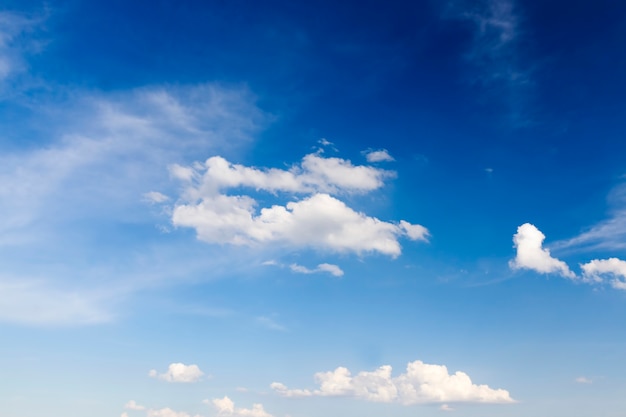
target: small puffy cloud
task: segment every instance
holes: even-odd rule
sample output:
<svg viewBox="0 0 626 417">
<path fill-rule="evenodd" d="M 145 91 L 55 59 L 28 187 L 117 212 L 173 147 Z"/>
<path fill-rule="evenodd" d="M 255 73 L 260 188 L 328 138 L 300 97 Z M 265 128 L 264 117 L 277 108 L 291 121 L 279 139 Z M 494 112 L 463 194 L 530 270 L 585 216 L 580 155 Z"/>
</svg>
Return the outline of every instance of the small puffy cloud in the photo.
<svg viewBox="0 0 626 417">
<path fill-rule="evenodd" d="M 124 412 L 122 413 L 121 413 L 120 417 L 129 417 L 128 414 L 129 413 Z"/>
<path fill-rule="evenodd" d="M 394 158 L 390 155 L 386 149 L 379 150 L 370 150 L 364 151 L 365 156 L 367 161 L 371 163 L 380 162 L 389 162 L 394 161 Z"/>
<path fill-rule="evenodd" d="M 165 408 L 161 409 L 154 410 L 152 409 L 147 411 L 147 417 L 191 417 L 191 415 L 185 412 L 179 411 L 175 411 L 169 408 Z M 196 415 L 193 417 L 201 417 L 200 415 Z"/>
<path fill-rule="evenodd" d="M 542 247 L 545 236 L 542 232 L 533 225 L 528 222 L 518 227 L 517 232 L 513 237 L 514 245 L 517 251 L 516 257 L 508 263 L 512 269 L 529 269 L 543 274 L 550 273 L 557 273 L 568 278 L 574 279 L 576 276 L 569 268 L 566 263 L 558 259 L 552 257 L 549 250 Z"/>
<path fill-rule="evenodd" d="M 590 379 L 583 376 L 579 376 L 581 377 L 574 378 L 576 379 L 574 380 L 576 383 L 585 384 L 590 384 L 594 382 Z"/>
<path fill-rule="evenodd" d="M 443 411 L 450 412 L 455 410 L 455 409 L 446 404 L 444 404 L 440 406 L 440 410 Z"/>
<path fill-rule="evenodd" d="M 274 417 L 265 411 L 262 404 L 253 404 L 252 408 L 248 409 L 244 408 L 236 408 L 234 402 L 229 397 L 225 396 L 223 399 L 216 398 L 211 401 L 205 400 L 204 402 L 208 404 L 212 404 L 217 411 L 219 416 L 242 417 Z"/>
<path fill-rule="evenodd" d="M 134 400 L 130 400 L 130 401 L 126 403 L 124 407 L 125 409 L 141 411 L 146 409 L 147 408 L 143 406 L 136 403 Z"/>
<path fill-rule="evenodd" d="M 329 273 L 334 276 L 339 277 L 344 276 L 344 271 L 338 266 L 333 264 L 323 263 L 318 265 L 315 269 L 311 269 L 301 265 L 293 263 L 289 267 L 293 272 L 306 274 L 323 273 Z"/>
<path fill-rule="evenodd" d="M 271 388 L 284 397 L 336 396 L 352 397 L 374 402 L 397 403 L 407 405 L 423 403 L 473 402 L 480 403 L 510 403 L 514 402 L 508 391 L 501 389 L 493 389 L 485 385 L 477 385 L 473 383 L 468 375 L 460 371 L 450 375 L 446 366 L 427 364 L 420 361 L 416 361 L 408 364 L 406 372 L 395 377 L 392 376 L 392 367 L 387 365 L 379 367 L 376 371 L 363 371 L 353 376 L 347 368 L 341 367 L 329 372 L 322 372 L 315 374 L 315 379 L 319 386 L 317 390 L 301 389 L 290 389 L 282 383 L 275 382 L 271 384 Z"/>
<path fill-rule="evenodd" d="M 604 282 L 603 276 L 607 276 L 611 278 L 610 283 L 613 288 L 617 289 L 626 290 L 626 262 L 617 258 L 602 259 L 595 259 L 585 264 L 581 265 L 584 279 L 590 282 Z"/>
<path fill-rule="evenodd" d="M 197 365 L 186 365 L 182 363 L 173 363 L 169 365 L 168 370 L 164 373 L 160 374 L 155 370 L 151 370 L 148 376 L 169 382 L 190 383 L 199 381 L 204 374 Z"/>
</svg>

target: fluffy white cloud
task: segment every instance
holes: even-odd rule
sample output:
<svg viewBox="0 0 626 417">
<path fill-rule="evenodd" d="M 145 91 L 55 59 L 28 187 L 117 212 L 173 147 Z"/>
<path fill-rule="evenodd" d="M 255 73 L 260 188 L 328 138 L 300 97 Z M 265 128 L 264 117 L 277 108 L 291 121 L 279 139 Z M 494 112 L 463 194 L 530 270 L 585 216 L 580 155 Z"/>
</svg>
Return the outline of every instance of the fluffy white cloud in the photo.
<svg viewBox="0 0 626 417">
<path fill-rule="evenodd" d="M 468 375 L 462 372 L 457 372 L 451 375 L 445 366 L 426 364 L 420 361 L 415 361 L 408 364 L 405 373 L 392 377 L 392 366 L 385 365 L 372 372 L 363 371 L 353 376 L 347 368 L 341 367 L 329 372 L 322 372 L 315 374 L 315 379 L 319 386 L 317 390 L 299 389 L 288 389 L 284 384 L 276 382 L 271 384 L 271 388 L 281 395 L 287 397 L 331 396 L 348 396 L 376 402 L 395 402 L 407 405 L 423 403 L 471 402 L 484 403 L 509 403 L 514 402 L 508 391 L 501 389 L 493 389 L 485 385 L 477 385 L 473 383 Z"/>
<path fill-rule="evenodd" d="M 185 167 L 177 165 L 170 167 L 171 174 L 183 182 L 185 187 L 178 202 L 172 210 L 173 225 L 194 228 L 199 239 L 211 243 L 241 245 L 249 245 L 273 243 L 298 247 L 309 247 L 337 252 L 350 252 L 359 253 L 376 252 L 395 257 L 402 253 L 398 238 L 403 236 L 413 240 L 427 240 L 428 231 L 425 227 L 402 220 L 398 223 L 386 222 L 356 211 L 346 205 L 337 195 L 370 192 L 383 186 L 385 179 L 394 176 L 393 172 L 369 166 L 354 165 L 348 160 L 337 158 L 326 158 L 317 153 L 306 155 L 299 164 L 287 169 L 263 169 L 234 164 L 219 156 L 210 157 L 204 164 L 195 164 Z M 261 208 L 252 193 L 261 191 L 273 194 L 275 198 L 284 198 L 288 201 L 283 205 L 277 204 Z M 317 269 L 337 275 L 341 272 L 334 267 L 322 263 Z M 295 272 L 309 272 L 302 267 L 294 267 Z M 242 194 L 232 195 L 227 193 L 233 188 Z"/>
<path fill-rule="evenodd" d="M 573 380 L 577 383 L 584 384 L 590 384 L 594 382 L 590 379 L 583 376 L 579 377 L 578 377 Z"/>
<path fill-rule="evenodd" d="M 443 404 L 440 406 L 440 410 L 443 411 L 450 412 L 455 410 L 455 409 L 446 404 Z"/>
<path fill-rule="evenodd" d="M 569 268 L 566 263 L 558 259 L 552 257 L 549 250 L 542 247 L 545 235 L 533 225 L 528 222 L 518 227 L 517 232 L 513 237 L 514 245 L 517 251 L 516 257 L 508 263 L 512 269 L 529 269 L 541 273 L 557 273 L 568 278 L 574 279 L 576 276 Z"/>
<path fill-rule="evenodd" d="M 186 365 L 182 363 L 173 363 L 169 365 L 168 370 L 164 373 L 160 374 L 155 370 L 151 370 L 148 376 L 169 382 L 191 383 L 199 381 L 204 374 L 197 365 Z"/>
<path fill-rule="evenodd" d="M 165 408 L 161 409 L 155 409 L 157 410 L 152 409 L 147 411 L 147 417 L 191 417 L 191 415 L 185 412 L 179 411 L 175 411 L 169 408 Z M 200 415 L 196 415 L 193 417 L 201 417 Z"/>
<path fill-rule="evenodd" d="M 272 415 L 266 412 L 261 404 L 253 404 L 252 408 L 248 409 L 244 408 L 236 408 L 233 401 L 229 397 L 225 396 L 223 399 L 214 399 L 210 402 L 207 400 L 203 401 L 208 404 L 212 404 L 217 411 L 219 416 L 244 417 L 272 417 Z"/>
<path fill-rule="evenodd" d="M 396 257 L 402 252 L 397 238 L 404 235 L 413 240 L 427 240 L 427 232 L 425 228 L 421 229 L 421 233 L 416 231 L 416 227 L 405 222 L 400 225 L 382 221 L 351 209 L 338 199 L 327 194 L 316 194 L 298 201 L 292 201 L 283 206 L 277 205 L 261 209 L 258 215 L 255 210 L 256 201 L 247 196 L 231 196 L 219 194 L 214 196 L 205 196 L 201 201 L 194 204 L 180 204 L 175 207 L 172 218 L 174 225 L 196 228 L 198 239 L 214 243 L 228 243 L 236 245 L 276 242 L 298 247 L 311 247 L 339 252 L 354 252 L 360 254 L 366 252 L 376 252 Z"/>
<path fill-rule="evenodd" d="M 609 276 L 611 279 L 610 283 L 612 287 L 617 289 L 626 290 L 626 262 L 617 258 L 602 259 L 596 259 L 580 266 L 583 271 L 584 279 L 591 282 L 604 282 L 603 276 Z"/>
<path fill-rule="evenodd" d="M 139 411 L 144 410 L 147 408 L 143 406 L 138 404 L 133 400 L 130 400 L 130 401 L 126 403 L 124 407 L 126 409 L 133 410 L 137 410 Z"/>
<path fill-rule="evenodd" d="M 287 170 L 273 168 L 269 169 L 261 169 L 234 164 L 219 156 L 209 157 L 203 167 L 205 171 L 202 176 L 201 187 L 207 190 L 241 187 L 246 187 L 273 192 L 281 191 L 302 193 L 321 192 L 335 193 L 340 192 L 366 192 L 382 187 L 384 179 L 394 176 L 393 172 L 367 166 L 354 166 L 350 161 L 338 158 L 325 158 L 317 154 L 308 154 L 302 159 L 301 163 Z M 199 167 L 188 167 L 181 176 L 181 167 L 176 167 L 179 172 L 178 177 L 184 176 L 190 178 L 192 172 L 196 176 L 200 176 Z"/>
<path fill-rule="evenodd" d="M 329 273 L 334 276 L 339 277 L 344 276 L 344 271 L 338 266 L 333 264 L 323 263 L 318 265 L 315 269 L 311 269 L 301 265 L 297 264 L 292 264 L 288 266 L 293 272 L 305 274 L 311 274 L 323 272 Z"/>
<path fill-rule="evenodd" d="M 371 163 L 380 162 L 389 162 L 394 161 L 394 158 L 390 155 L 386 149 L 382 149 L 380 150 L 369 150 L 364 152 L 367 161 Z"/>
</svg>

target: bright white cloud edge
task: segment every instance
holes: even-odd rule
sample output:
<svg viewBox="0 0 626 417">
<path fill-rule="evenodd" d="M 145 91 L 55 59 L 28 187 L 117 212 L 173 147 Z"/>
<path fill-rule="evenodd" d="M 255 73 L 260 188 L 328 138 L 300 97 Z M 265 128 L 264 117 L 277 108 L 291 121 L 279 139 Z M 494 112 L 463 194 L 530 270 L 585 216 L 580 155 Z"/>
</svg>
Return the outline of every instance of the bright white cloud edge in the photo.
<svg viewBox="0 0 626 417">
<path fill-rule="evenodd" d="M 426 241 L 429 235 L 425 227 L 402 220 L 398 223 L 386 222 L 354 210 L 331 193 L 339 194 L 368 192 L 381 187 L 384 179 L 393 175 L 388 171 L 366 166 L 354 166 L 350 161 L 338 158 L 325 158 L 317 154 L 309 154 L 304 157 L 301 163 L 288 170 L 276 169 L 260 169 L 233 164 L 220 157 L 210 157 L 203 165 L 197 164 L 188 167 L 172 166 L 171 173 L 186 184 L 181 196 L 182 200 L 173 207 L 172 221 L 175 226 L 195 228 L 198 239 L 211 243 L 239 245 L 281 244 L 293 247 L 305 247 L 336 252 L 371 253 L 375 252 L 394 257 L 401 255 L 400 237 Z M 245 188 L 274 193 L 289 194 L 290 201 L 283 205 L 277 204 L 257 210 L 258 202 L 250 195 L 227 195 L 224 190 Z M 296 194 L 309 194 L 302 198 L 294 198 Z"/>
<path fill-rule="evenodd" d="M 453 374 L 449 373 L 447 367 L 442 365 L 426 364 L 419 360 L 408 363 L 406 372 L 395 377 L 392 376 L 392 367 L 388 365 L 382 366 L 374 371 L 363 371 L 353 376 L 346 367 L 338 367 L 333 371 L 316 373 L 314 377 L 319 385 L 319 389 L 290 389 L 282 383 L 277 382 L 271 383 L 271 388 L 280 395 L 286 397 L 310 397 L 314 396 L 331 397 L 351 397 L 375 402 L 392 403 L 399 403 L 405 405 L 432 403 L 449 403 L 453 402 L 482 403 L 515 403 L 508 391 L 501 389 L 493 389 L 486 385 L 475 385 L 466 373 L 459 371 Z"/>
<path fill-rule="evenodd" d="M 160 374 L 154 369 L 150 371 L 148 375 L 151 377 L 168 382 L 185 383 L 191 383 L 200 381 L 204 375 L 204 374 L 196 364 L 186 365 L 182 363 L 171 363 L 169 366 L 167 371 Z"/>
<path fill-rule="evenodd" d="M 216 398 L 210 401 L 205 399 L 203 402 L 211 405 L 217 410 L 219 416 L 242 417 L 273 417 L 272 415 L 265 411 L 262 404 L 258 403 L 253 404 L 252 408 L 247 409 L 245 408 L 236 408 L 234 402 L 228 397 L 226 396 L 222 398 Z"/>
</svg>

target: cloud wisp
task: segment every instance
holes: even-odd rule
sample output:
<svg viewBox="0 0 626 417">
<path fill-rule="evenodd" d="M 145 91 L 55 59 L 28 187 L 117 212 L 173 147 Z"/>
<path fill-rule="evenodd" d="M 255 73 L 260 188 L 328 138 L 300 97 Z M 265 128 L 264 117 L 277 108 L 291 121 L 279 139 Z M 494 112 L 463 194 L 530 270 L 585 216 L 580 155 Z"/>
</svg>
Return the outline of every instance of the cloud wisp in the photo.
<svg viewBox="0 0 626 417">
<path fill-rule="evenodd" d="M 172 174 L 184 183 L 181 199 L 172 210 L 172 221 L 175 226 L 195 228 L 198 239 L 211 243 L 241 245 L 273 244 L 343 253 L 348 252 L 360 254 L 375 252 L 393 257 L 399 256 L 401 252 L 399 237 L 427 241 L 429 231 L 424 227 L 403 220 L 397 223 L 385 222 L 350 208 L 338 197 L 347 194 L 368 192 L 381 188 L 385 179 L 394 176 L 392 172 L 368 166 L 353 165 L 350 161 L 338 158 L 325 158 L 317 154 L 309 154 L 304 157 L 301 163 L 287 170 L 273 168 L 261 169 L 234 164 L 221 157 L 211 157 L 204 163 L 185 167 L 177 166 L 172 167 Z M 274 205 L 258 209 L 259 202 L 251 194 L 263 191 L 277 197 L 286 197 L 289 201 L 283 205 Z M 249 194 L 225 194 L 231 188 L 241 192 L 248 189 Z"/>
<path fill-rule="evenodd" d="M 458 0 L 448 3 L 448 8 L 444 16 L 459 21 L 471 22 L 473 29 L 473 39 L 471 45 L 464 58 L 475 69 L 471 82 L 479 85 L 485 89 L 505 98 L 509 108 L 509 115 L 512 122 L 517 125 L 524 125 L 530 122 L 527 113 L 527 103 L 528 88 L 532 85 L 530 76 L 531 70 L 523 66 L 520 56 L 521 21 L 515 0 L 493 0 L 471 1 Z"/>
<path fill-rule="evenodd" d="M 453 374 L 449 373 L 447 367 L 442 365 L 426 364 L 419 360 L 408 363 L 406 372 L 395 377 L 392 376 L 392 367 L 387 365 L 380 367 L 374 371 L 363 371 L 353 376 L 347 368 L 339 367 L 333 371 L 315 373 L 315 379 L 320 388 L 314 390 L 304 389 L 290 389 L 282 383 L 277 382 L 271 383 L 271 388 L 280 395 L 286 397 L 310 397 L 314 396 L 331 397 L 350 397 L 374 402 L 395 403 L 406 405 L 433 403 L 450 403 L 454 402 L 483 403 L 515 403 L 508 391 L 501 389 L 493 389 L 486 385 L 475 385 L 466 373 L 459 371 Z"/>
</svg>

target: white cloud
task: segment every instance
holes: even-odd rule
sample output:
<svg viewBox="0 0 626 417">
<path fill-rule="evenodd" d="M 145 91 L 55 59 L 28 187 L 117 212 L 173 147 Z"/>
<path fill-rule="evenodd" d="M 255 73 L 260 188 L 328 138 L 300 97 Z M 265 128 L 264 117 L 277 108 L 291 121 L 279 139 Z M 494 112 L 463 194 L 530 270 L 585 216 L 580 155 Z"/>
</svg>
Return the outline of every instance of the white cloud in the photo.
<svg viewBox="0 0 626 417">
<path fill-rule="evenodd" d="M 129 417 L 128 413 L 126 412 L 122 412 L 120 416 L 121 417 Z"/>
<path fill-rule="evenodd" d="M 584 384 L 592 384 L 593 382 L 592 380 L 583 376 L 579 377 L 578 377 L 573 380 L 577 383 Z"/>
<path fill-rule="evenodd" d="M 510 403 L 514 402 L 508 391 L 501 389 L 493 389 L 485 385 L 477 385 L 473 383 L 468 375 L 460 371 L 450 375 L 445 366 L 426 364 L 420 361 L 415 361 L 408 364 L 406 372 L 395 377 L 391 375 L 392 370 L 391 366 L 385 365 L 372 372 L 363 371 L 353 376 L 347 368 L 341 367 L 329 372 L 322 372 L 315 374 L 315 379 L 319 385 L 319 389 L 314 390 L 302 389 L 288 389 L 284 384 L 275 382 L 271 384 L 271 388 L 284 397 L 335 396 L 353 397 L 369 401 L 390 403 L 395 402 L 407 405 L 423 403 L 473 402 L 480 403 Z"/>
<path fill-rule="evenodd" d="M 169 365 L 168 369 L 165 373 L 159 374 L 156 370 L 152 370 L 148 373 L 150 377 L 157 378 L 164 381 L 171 382 L 189 383 L 198 382 L 202 378 L 204 374 L 197 365 L 186 365 L 182 363 L 173 363 Z"/>
<path fill-rule="evenodd" d="M 607 276 L 611 278 L 610 284 L 614 289 L 626 290 L 626 262 L 617 258 L 611 258 L 607 259 L 596 259 L 581 265 L 584 279 L 590 282 L 595 282 L 599 283 L 604 281 L 603 277 Z"/>
<path fill-rule="evenodd" d="M 337 252 L 352 252 L 360 254 L 370 252 L 376 252 L 394 257 L 400 256 L 401 250 L 397 237 L 406 236 L 413 240 L 427 240 L 424 234 L 414 233 L 413 225 L 406 224 L 398 225 L 382 221 L 351 209 L 341 201 L 327 194 L 316 194 L 298 201 L 292 201 L 283 206 L 276 205 L 261 209 L 258 215 L 255 209 L 256 201 L 247 196 L 229 196 L 220 194 L 215 196 L 206 196 L 196 203 L 176 205 L 172 218 L 174 225 L 195 228 L 199 239 L 211 243 L 227 243 L 237 245 L 249 245 L 274 242 L 299 247 L 310 247 Z"/>
<path fill-rule="evenodd" d="M 364 151 L 365 156 L 367 161 L 371 163 L 380 162 L 389 162 L 394 161 L 394 158 L 390 155 L 386 149 L 379 150 L 370 150 Z"/>
<path fill-rule="evenodd" d="M 133 400 L 131 400 L 127 402 L 124 407 L 126 409 L 132 410 L 141 411 L 146 409 L 146 407 L 138 404 Z"/>
<path fill-rule="evenodd" d="M 289 267 L 293 272 L 307 274 L 311 274 L 318 273 L 322 272 L 329 273 L 334 276 L 339 277 L 343 276 L 344 274 L 343 270 L 339 266 L 327 263 L 323 263 L 318 265 L 316 269 L 310 269 L 302 265 L 294 264 L 289 265 Z"/>
<path fill-rule="evenodd" d="M 149 202 L 151 203 L 160 204 L 158 203 L 163 203 L 169 200 L 169 197 L 159 192 L 153 191 L 144 194 L 144 199 Z"/>
<path fill-rule="evenodd" d="M 214 399 L 210 402 L 207 400 L 203 401 L 208 404 L 212 404 L 218 412 L 218 416 L 245 417 L 271 417 L 273 416 L 265 411 L 262 404 L 253 404 L 252 408 L 248 409 L 244 408 L 236 408 L 234 402 L 228 397 L 226 396 L 221 399 Z"/>
<path fill-rule="evenodd" d="M 147 408 L 143 406 L 136 403 L 136 401 L 132 400 L 130 400 L 130 401 L 126 403 L 124 407 L 125 409 L 141 411 L 146 409 Z"/>
<path fill-rule="evenodd" d="M 161 409 L 152 409 L 147 411 L 147 417 L 191 417 L 191 415 L 185 412 L 179 411 L 175 411 L 169 408 L 165 408 Z M 193 417 L 201 417 L 200 415 L 196 415 Z"/>
<path fill-rule="evenodd" d="M 541 247 L 546 236 L 533 225 L 528 222 L 518 227 L 517 232 L 513 237 L 514 245 L 517 251 L 516 257 L 508 263 L 512 269 L 529 269 L 543 274 L 550 273 L 557 273 L 568 278 L 574 279 L 576 276 L 569 268 L 565 262 L 552 257 L 549 250 Z"/>
<path fill-rule="evenodd" d="M 440 406 L 440 410 L 443 411 L 450 412 L 455 410 L 455 409 L 446 404 L 443 404 Z"/>
<path fill-rule="evenodd" d="M 331 193 L 350 192 L 365 192 L 374 190 L 383 186 L 384 180 L 395 175 L 393 172 L 367 166 L 354 166 L 350 161 L 339 158 L 325 158 L 317 154 L 308 154 L 302 159 L 301 163 L 288 170 L 274 168 L 268 169 L 260 169 L 231 163 L 222 157 L 216 156 L 208 158 L 205 163 L 200 188 L 206 191 L 212 191 L 226 188 L 247 187 L 272 192 L 287 192 L 300 193 L 323 192 Z M 200 177 L 199 169 L 188 167 L 183 176 L 191 177 L 191 172 Z M 176 167 L 180 171 L 182 167 Z"/>
</svg>

